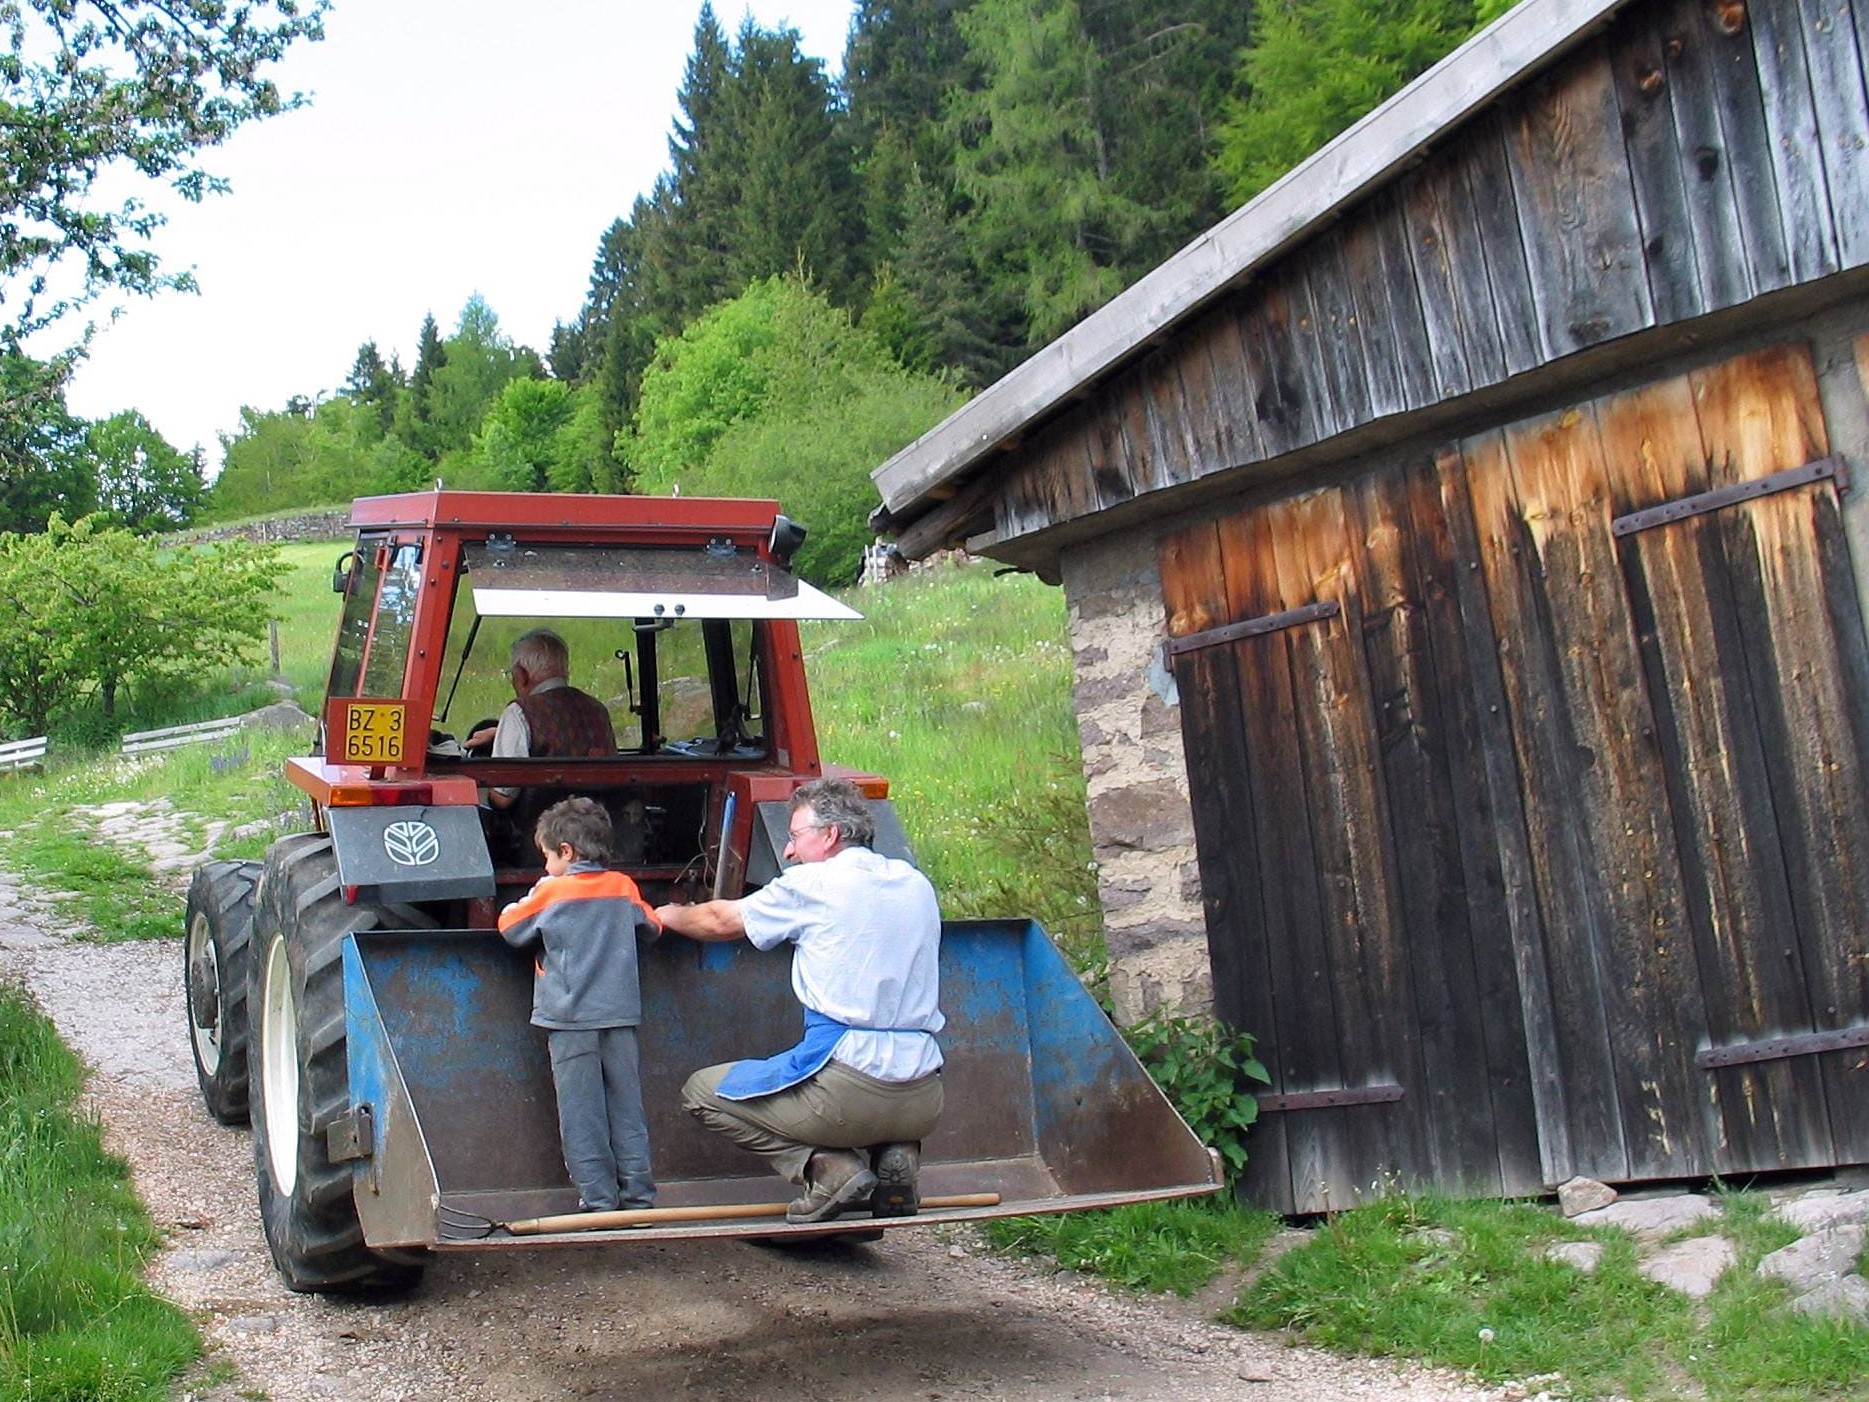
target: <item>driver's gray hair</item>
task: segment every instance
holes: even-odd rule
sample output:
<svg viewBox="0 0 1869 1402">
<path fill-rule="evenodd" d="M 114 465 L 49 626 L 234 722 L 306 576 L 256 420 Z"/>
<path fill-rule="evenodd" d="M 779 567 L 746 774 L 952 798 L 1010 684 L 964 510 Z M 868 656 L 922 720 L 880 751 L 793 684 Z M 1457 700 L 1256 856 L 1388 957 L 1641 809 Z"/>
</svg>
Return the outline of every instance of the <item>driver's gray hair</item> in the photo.
<svg viewBox="0 0 1869 1402">
<path fill-rule="evenodd" d="M 528 631 L 516 639 L 511 647 L 510 667 L 524 667 L 536 681 L 557 677 L 569 677 L 569 654 L 567 645 L 557 633 L 549 629 L 540 628 Z"/>
<path fill-rule="evenodd" d="M 792 812 L 808 807 L 819 824 L 838 827 L 844 845 L 870 848 L 875 839 L 875 820 L 864 795 L 854 783 L 844 779 L 827 777 L 808 782 L 794 791 L 790 801 Z"/>
</svg>

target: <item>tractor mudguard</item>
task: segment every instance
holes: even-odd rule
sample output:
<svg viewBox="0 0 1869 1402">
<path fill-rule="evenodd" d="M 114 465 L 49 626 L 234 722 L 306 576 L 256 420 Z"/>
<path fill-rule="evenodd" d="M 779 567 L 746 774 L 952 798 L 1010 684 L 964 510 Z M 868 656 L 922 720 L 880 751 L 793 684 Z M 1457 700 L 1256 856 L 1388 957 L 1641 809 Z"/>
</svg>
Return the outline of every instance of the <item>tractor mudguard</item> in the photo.
<svg viewBox="0 0 1869 1402">
<path fill-rule="evenodd" d="M 325 812 L 341 882 L 351 904 L 388 905 L 494 896 L 494 870 L 478 807 L 425 805 L 415 806 L 330 807 Z"/>
<path fill-rule="evenodd" d="M 733 1217 L 732 1210 L 789 1198 L 795 1190 L 767 1172 L 760 1161 L 706 1131 L 679 1106 L 680 1085 L 698 1067 L 772 1052 L 796 1040 L 802 1016 L 790 990 L 790 950 L 761 953 L 742 943 L 701 944 L 670 936 L 642 950 L 642 1066 L 660 1208 L 691 1209 L 698 1220 L 655 1220 L 623 1230 L 535 1232 L 532 1220 L 575 1212 L 576 1195 L 563 1169 L 545 1034 L 530 1025 L 531 960 L 485 931 L 360 931 L 348 937 L 343 951 L 351 1108 L 329 1131 L 333 1156 L 352 1160 L 359 1219 L 370 1247 L 487 1248 L 694 1237 L 813 1234 L 1080 1208 L 1216 1192 L 1223 1184 L 1214 1156 L 1188 1129 L 1037 923 L 1024 920 L 945 922 L 941 949 L 945 1113 L 923 1150 L 923 1198 L 971 1197 L 972 1206 L 931 1208 L 912 1218 L 872 1220 L 866 1215 L 795 1228 L 778 1217 Z"/>
</svg>

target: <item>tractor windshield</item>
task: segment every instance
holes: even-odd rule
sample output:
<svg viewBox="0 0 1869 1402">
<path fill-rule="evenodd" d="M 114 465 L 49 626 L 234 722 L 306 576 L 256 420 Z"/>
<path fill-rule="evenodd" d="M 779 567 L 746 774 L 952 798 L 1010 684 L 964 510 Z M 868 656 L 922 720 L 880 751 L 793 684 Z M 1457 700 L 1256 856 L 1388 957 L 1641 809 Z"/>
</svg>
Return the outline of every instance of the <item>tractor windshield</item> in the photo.
<svg viewBox="0 0 1869 1402">
<path fill-rule="evenodd" d="M 599 547 L 527 547 L 496 541 L 464 549 L 434 725 L 462 738 L 490 726 L 513 696 L 507 672 L 513 643 L 531 628 L 549 627 L 565 640 L 571 658 L 570 683 L 606 704 L 621 751 L 646 754 L 759 756 L 765 752 L 760 646 L 767 618 L 856 617 L 856 613 L 749 551 Z"/>
</svg>

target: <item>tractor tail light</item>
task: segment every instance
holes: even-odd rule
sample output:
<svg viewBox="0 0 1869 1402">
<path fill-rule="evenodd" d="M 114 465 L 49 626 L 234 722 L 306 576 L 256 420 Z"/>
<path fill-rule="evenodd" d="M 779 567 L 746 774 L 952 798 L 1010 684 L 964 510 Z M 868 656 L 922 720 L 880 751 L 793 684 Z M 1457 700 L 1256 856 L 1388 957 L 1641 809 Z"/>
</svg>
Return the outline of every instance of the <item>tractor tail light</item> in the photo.
<svg viewBox="0 0 1869 1402">
<path fill-rule="evenodd" d="M 432 786 L 424 784 L 388 785 L 365 783 L 333 783 L 324 802 L 329 807 L 403 806 L 426 805 L 432 803 Z"/>
</svg>

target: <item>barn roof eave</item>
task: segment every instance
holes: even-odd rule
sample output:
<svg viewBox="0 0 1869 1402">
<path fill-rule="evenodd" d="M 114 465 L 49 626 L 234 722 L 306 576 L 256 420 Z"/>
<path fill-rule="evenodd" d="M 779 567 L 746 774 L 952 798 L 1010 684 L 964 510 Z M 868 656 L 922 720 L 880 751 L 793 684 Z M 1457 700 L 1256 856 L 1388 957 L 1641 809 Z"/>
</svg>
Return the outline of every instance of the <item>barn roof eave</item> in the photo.
<svg viewBox="0 0 1869 1402">
<path fill-rule="evenodd" d="M 875 469 L 872 476 L 883 502 L 877 524 L 899 527 L 928 510 L 1005 445 L 1110 373 L 1213 300 L 1418 157 L 1435 140 L 1597 29 L 1630 0 L 1525 0 L 1272 185 Z"/>
</svg>

